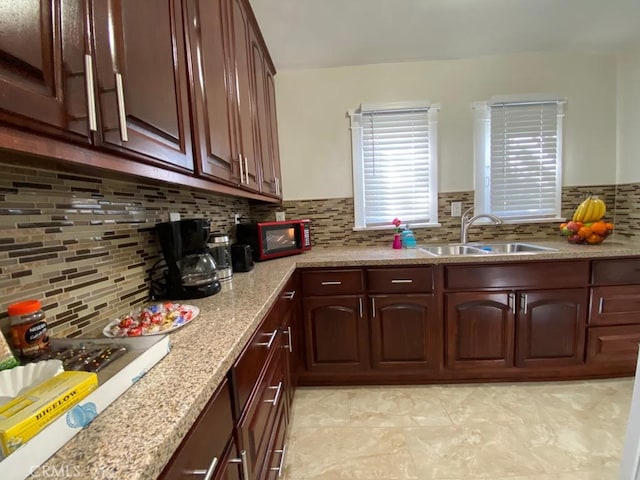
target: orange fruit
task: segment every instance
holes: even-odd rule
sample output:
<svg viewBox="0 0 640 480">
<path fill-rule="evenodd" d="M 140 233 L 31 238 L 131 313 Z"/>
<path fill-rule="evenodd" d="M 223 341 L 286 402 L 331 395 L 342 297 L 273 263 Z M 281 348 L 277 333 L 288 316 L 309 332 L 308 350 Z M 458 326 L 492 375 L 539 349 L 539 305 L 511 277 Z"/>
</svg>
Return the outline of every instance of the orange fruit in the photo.
<svg viewBox="0 0 640 480">
<path fill-rule="evenodd" d="M 591 234 L 590 236 L 586 238 L 587 243 L 590 244 L 597 244 L 601 242 L 602 242 L 603 238 L 600 236 L 596 234 Z"/>
<path fill-rule="evenodd" d="M 591 227 L 591 230 L 596 234 L 600 235 L 604 235 L 607 231 L 607 226 L 605 222 L 599 221 L 594 223 Z"/>
<path fill-rule="evenodd" d="M 590 227 L 582 227 L 578 230 L 577 235 L 580 237 L 584 239 L 586 239 L 590 237 L 593 233 Z"/>
<path fill-rule="evenodd" d="M 606 224 L 607 230 L 613 230 L 614 228 L 614 224 L 612 223 L 607 222 Z"/>
</svg>

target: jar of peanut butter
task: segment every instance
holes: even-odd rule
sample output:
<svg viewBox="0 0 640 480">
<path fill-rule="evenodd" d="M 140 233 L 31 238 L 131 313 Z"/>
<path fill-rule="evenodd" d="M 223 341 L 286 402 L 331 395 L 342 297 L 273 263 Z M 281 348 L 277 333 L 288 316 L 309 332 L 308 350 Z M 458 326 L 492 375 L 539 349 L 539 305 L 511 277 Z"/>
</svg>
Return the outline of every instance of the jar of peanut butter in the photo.
<svg viewBox="0 0 640 480">
<path fill-rule="evenodd" d="M 45 318 L 45 314 L 42 310 L 41 302 L 37 300 L 27 300 L 9 305 L 7 310 L 10 318 L 10 324 L 12 343 L 16 353 L 23 357 L 29 357 L 36 356 L 49 347 L 49 337 L 47 331 L 47 323 Z"/>
</svg>

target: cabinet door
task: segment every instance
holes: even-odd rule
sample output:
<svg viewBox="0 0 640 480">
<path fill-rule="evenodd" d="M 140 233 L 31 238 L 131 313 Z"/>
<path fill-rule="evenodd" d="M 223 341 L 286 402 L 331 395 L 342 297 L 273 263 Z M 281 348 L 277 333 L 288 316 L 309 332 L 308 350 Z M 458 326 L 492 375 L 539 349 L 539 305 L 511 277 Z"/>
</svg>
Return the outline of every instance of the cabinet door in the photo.
<svg viewBox="0 0 640 480">
<path fill-rule="evenodd" d="M 303 299 L 303 307 L 307 370 L 314 371 L 334 372 L 341 373 L 368 370 L 368 337 L 364 300 L 364 296 L 333 296 L 331 297 L 308 297 Z"/>
<path fill-rule="evenodd" d="M 497 368 L 512 367 L 514 363 L 514 315 L 511 307 L 513 300 L 509 299 L 509 292 L 465 292 L 445 294 L 446 354 L 446 362 L 448 367 L 484 367 Z"/>
<path fill-rule="evenodd" d="M 92 7 L 95 37 L 95 50 L 100 111 L 102 120 L 100 145 L 124 153 L 132 154 L 142 159 L 188 170 L 193 170 L 192 143 L 190 128 L 182 4 L 181 0 L 138 0 L 131 2 L 120 0 L 92 0 Z"/>
<path fill-rule="evenodd" d="M 565 290 L 528 291 L 518 292 L 518 316 L 516 329 L 517 341 L 516 365 L 521 367 L 566 365 L 583 363 L 585 353 L 585 328 L 588 305 L 588 294 L 587 289 L 567 289 Z"/>
<path fill-rule="evenodd" d="M 186 22 L 188 26 L 190 57 L 195 102 L 194 109 L 196 114 L 195 137 L 198 173 L 224 181 L 238 183 L 239 167 L 234 174 L 233 153 L 233 144 L 236 140 L 232 136 L 234 119 L 232 83 L 233 74 L 230 69 L 230 65 L 228 11 L 228 2 L 224 0 L 187 0 L 188 11 Z"/>
<path fill-rule="evenodd" d="M 268 116 L 267 121 L 267 133 L 269 140 L 270 155 L 273 174 L 273 181 L 275 184 L 275 194 L 278 198 L 282 198 L 282 183 L 280 159 L 276 109 L 276 98 L 274 78 L 275 72 L 269 69 L 269 64 L 265 74 L 266 90 L 266 96 Z"/>
<path fill-rule="evenodd" d="M 160 478 L 169 480 L 193 478 L 194 472 L 198 471 L 202 472 L 207 471 L 210 467 L 219 468 L 221 464 L 221 460 L 230 440 L 232 443 L 233 422 L 230 392 L 228 382 L 224 380 L 203 411 L 160 476 Z"/>
<path fill-rule="evenodd" d="M 371 327 L 371 353 L 373 368 L 384 369 L 398 369 L 406 372 L 408 368 L 415 369 L 437 369 L 440 356 L 438 347 L 440 343 L 438 323 L 439 317 L 434 310 L 435 302 L 433 295 L 416 295 L 376 295 L 370 297 L 371 303 L 370 323 Z"/>
<path fill-rule="evenodd" d="M 254 190 L 258 190 L 256 163 L 256 157 L 253 134 L 253 116 L 254 108 L 252 104 L 251 87 L 251 69 L 249 39 L 249 32 L 252 27 L 250 21 L 248 7 L 243 0 L 230 0 L 232 60 L 233 60 L 232 70 L 234 74 L 232 83 L 235 87 L 236 128 L 242 177 L 240 184 Z"/>
<path fill-rule="evenodd" d="M 5 0 L 0 3 L 0 86 L 0 119 L 14 125 L 46 133 L 68 137 L 81 142 L 89 142 L 86 93 L 85 58 L 86 28 L 85 30 L 83 0 L 29 0 L 11 1 Z"/>
</svg>

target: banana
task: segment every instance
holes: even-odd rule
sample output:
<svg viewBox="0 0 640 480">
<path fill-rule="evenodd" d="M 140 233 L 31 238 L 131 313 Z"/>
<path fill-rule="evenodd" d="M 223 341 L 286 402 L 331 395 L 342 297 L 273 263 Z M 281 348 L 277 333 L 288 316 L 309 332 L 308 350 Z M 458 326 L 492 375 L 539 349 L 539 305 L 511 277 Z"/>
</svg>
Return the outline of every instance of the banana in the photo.
<svg viewBox="0 0 640 480">
<path fill-rule="evenodd" d="M 596 212 L 594 214 L 592 221 L 598 221 L 602 219 L 606 213 L 606 203 L 600 198 L 596 196 L 593 197 L 593 202 L 596 204 L 597 208 Z"/>
<path fill-rule="evenodd" d="M 589 204 L 590 197 L 587 197 L 585 200 L 580 203 L 576 209 L 572 218 L 573 222 L 584 222 L 585 214 Z"/>
<path fill-rule="evenodd" d="M 593 217 L 596 206 L 591 197 L 590 197 L 586 199 L 587 205 L 582 222 L 584 223 L 591 222 Z"/>
</svg>

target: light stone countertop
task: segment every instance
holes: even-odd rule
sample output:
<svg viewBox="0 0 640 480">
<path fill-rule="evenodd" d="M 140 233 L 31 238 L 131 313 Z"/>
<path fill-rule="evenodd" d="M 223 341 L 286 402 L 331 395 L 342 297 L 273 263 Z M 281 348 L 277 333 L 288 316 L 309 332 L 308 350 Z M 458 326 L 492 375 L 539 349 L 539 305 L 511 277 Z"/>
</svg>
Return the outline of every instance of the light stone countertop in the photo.
<svg viewBox="0 0 640 480">
<path fill-rule="evenodd" d="M 56 476 L 56 472 L 78 472 L 79 478 L 141 480 L 156 479 L 257 327 L 275 301 L 279 291 L 297 267 L 322 267 L 494 262 L 522 260 L 569 259 L 640 255 L 640 242 L 632 243 L 608 239 L 600 246 L 569 245 L 565 242 L 524 241 L 558 248 L 557 252 L 525 254 L 436 257 L 418 249 L 394 250 L 389 247 L 317 248 L 303 254 L 256 264 L 252 272 L 235 274 L 232 281 L 224 286 L 221 292 L 208 298 L 187 301 L 200 308 L 200 315 L 184 327 L 169 334 L 172 348 L 168 355 L 106 409 L 86 428 L 81 431 L 34 473 L 33 477 L 64 478 L 69 476 Z"/>
</svg>

